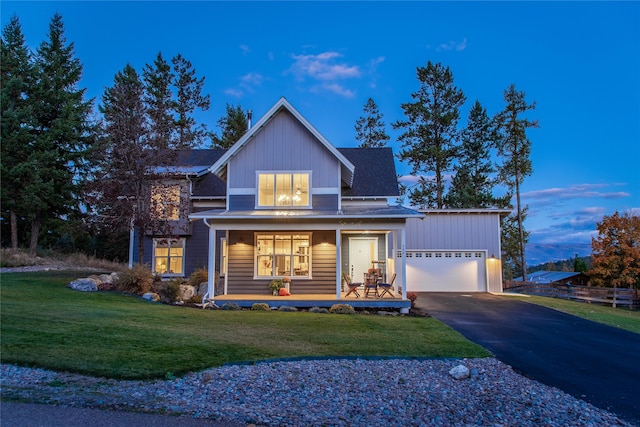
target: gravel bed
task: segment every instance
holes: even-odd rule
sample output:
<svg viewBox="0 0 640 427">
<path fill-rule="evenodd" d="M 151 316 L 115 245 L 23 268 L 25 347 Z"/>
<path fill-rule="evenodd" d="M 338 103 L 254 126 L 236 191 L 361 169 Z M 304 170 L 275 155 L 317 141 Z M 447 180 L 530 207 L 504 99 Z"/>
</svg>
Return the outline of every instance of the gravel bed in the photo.
<svg viewBox="0 0 640 427">
<path fill-rule="evenodd" d="M 430 360 L 391 359 L 387 360 L 343 359 L 268 362 L 251 365 L 231 365 L 189 374 L 177 379 L 148 381 L 121 381 L 0 364 L 0 385 L 3 399 L 27 401 L 72 406 L 180 414 L 226 422 L 252 424 L 263 426 L 488 426 L 632 426 L 619 418 L 559 390 L 528 379 L 516 373 L 508 366 L 492 358 L 480 359 Z M 471 378 L 456 380 L 448 372 L 461 363 L 471 370 Z"/>
</svg>

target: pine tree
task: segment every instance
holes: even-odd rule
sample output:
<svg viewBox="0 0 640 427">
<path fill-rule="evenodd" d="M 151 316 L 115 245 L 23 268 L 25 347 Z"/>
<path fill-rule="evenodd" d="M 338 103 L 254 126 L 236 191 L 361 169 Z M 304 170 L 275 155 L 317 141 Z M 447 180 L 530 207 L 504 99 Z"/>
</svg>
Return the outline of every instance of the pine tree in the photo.
<svg viewBox="0 0 640 427">
<path fill-rule="evenodd" d="M 172 86 L 173 76 L 170 65 L 164 59 L 159 52 L 153 64 L 153 65 L 146 64 L 143 70 L 143 79 L 145 91 L 143 96 L 143 100 L 148 118 L 149 123 L 148 138 L 153 140 L 152 145 L 161 148 L 169 148 L 172 144 L 174 136 L 175 125 L 174 116 L 176 104 L 173 99 Z"/>
<path fill-rule="evenodd" d="M 510 280 L 518 276 L 522 276 L 526 281 L 526 266 L 523 262 L 520 252 L 521 237 L 520 230 L 518 226 L 518 216 L 513 213 L 501 220 L 501 240 L 502 258 L 503 276 L 505 280 Z M 526 206 L 519 215 L 522 220 L 526 219 L 528 209 Z M 523 230 L 525 245 L 528 240 L 530 235 L 528 231 Z"/>
<path fill-rule="evenodd" d="M 399 137 L 403 148 L 399 154 L 400 160 L 407 160 L 412 168 L 412 174 L 425 173 L 434 173 L 433 181 L 424 179 L 420 182 L 424 185 L 412 192 L 412 198 L 418 207 L 427 207 L 444 208 L 445 173 L 451 169 L 452 162 L 456 154 L 457 124 L 459 117 L 459 109 L 466 99 L 462 91 L 454 85 L 453 76 L 449 68 L 439 64 L 433 64 L 429 61 L 426 67 L 418 67 L 416 72 L 421 87 L 410 96 L 415 100 L 401 105 L 407 120 L 394 122 L 393 128 L 405 131 Z"/>
<path fill-rule="evenodd" d="M 32 172 L 27 160 L 30 152 L 33 139 L 32 133 L 33 125 L 32 97 L 30 91 L 34 82 L 34 68 L 31 53 L 26 45 L 19 18 L 14 16 L 3 30 L 1 45 L 1 77 L 2 85 L 0 94 L 1 114 L 1 144 L 0 156 L 2 215 L 8 213 L 10 218 L 11 238 L 11 246 L 13 250 L 18 250 L 18 217 L 28 214 L 29 207 L 25 199 L 22 183 L 27 181 Z"/>
<path fill-rule="evenodd" d="M 247 117 L 241 106 L 234 107 L 228 103 L 226 106 L 226 115 L 218 120 L 218 125 L 221 129 L 221 136 L 213 135 L 212 142 L 213 147 L 223 148 L 225 149 L 229 148 L 243 136 L 248 131 L 248 122 Z"/>
<path fill-rule="evenodd" d="M 92 100 L 84 101 L 85 89 L 79 89 L 78 84 L 82 75 L 82 65 L 74 55 L 73 43 L 66 44 L 63 21 L 59 14 L 55 14 L 49 25 L 48 40 L 40 44 L 36 58 L 36 80 L 33 93 L 33 106 L 35 124 L 34 131 L 35 138 L 27 164 L 33 169 L 29 181 L 23 183 L 23 190 L 27 195 L 30 208 L 31 235 L 30 252 L 35 255 L 41 226 L 45 220 L 79 212 L 78 188 L 77 184 L 86 168 L 86 157 L 92 145 L 93 131 L 89 118 L 92 111 Z"/>
<path fill-rule="evenodd" d="M 179 54 L 172 59 L 174 71 L 174 86 L 177 92 L 176 111 L 177 116 L 176 120 L 177 136 L 175 144 L 176 148 L 192 148 L 202 144 L 209 135 L 205 125 L 197 125 L 192 113 L 197 109 L 207 111 L 210 106 L 210 96 L 202 94 L 205 78 L 197 79 L 196 72 L 190 61 L 187 60 Z"/>
<path fill-rule="evenodd" d="M 355 127 L 356 133 L 356 138 L 360 143 L 359 148 L 377 148 L 386 146 L 387 141 L 391 138 L 386 134 L 384 121 L 382 121 L 383 116 L 379 111 L 378 107 L 373 99 L 369 98 L 364 106 L 363 111 L 366 115 L 357 119 Z"/>
<path fill-rule="evenodd" d="M 506 207 L 509 202 L 508 198 L 495 198 L 493 192 L 495 181 L 492 176 L 496 171 L 491 158 L 491 148 L 495 146 L 495 139 L 494 124 L 487 114 L 486 110 L 477 100 L 470 112 L 467 125 L 461 134 L 461 144 L 458 151 L 457 163 L 454 168 L 455 174 L 452 180 L 452 184 L 446 197 L 447 206 L 453 208 L 473 208 Z"/>
<path fill-rule="evenodd" d="M 529 105 L 525 100 L 525 93 L 517 90 L 513 84 L 504 92 L 505 108 L 497 117 L 498 129 L 500 133 L 497 147 L 499 156 L 502 162 L 498 169 L 501 181 L 509 188 L 509 192 L 516 196 L 516 217 L 519 239 L 517 254 L 512 254 L 513 257 L 518 256 L 520 260 L 518 264 L 523 276 L 526 276 L 526 263 L 525 250 L 526 234 L 523 223 L 524 219 L 523 213 L 525 209 L 522 205 L 520 191 L 524 178 L 532 174 L 532 165 L 530 157 L 531 145 L 526 133 L 527 128 L 538 127 L 538 120 L 531 120 L 521 117 L 526 111 L 535 109 L 535 102 Z"/>
<path fill-rule="evenodd" d="M 139 235 L 143 235 L 148 220 L 147 197 L 146 189 L 149 172 L 154 165 L 152 158 L 154 151 L 147 143 L 154 140 L 146 139 L 145 112 L 143 100 L 144 88 L 137 71 L 128 63 L 124 69 L 115 75 L 113 86 L 105 89 L 99 109 L 104 118 L 104 127 L 103 152 L 96 166 L 96 175 L 93 182 L 92 193 L 94 203 L 101 217 L 116 230 L 127 229 L 132 223 Z M 139 239 L 140 244 L 138 249 L 142 260 L 144 255 L 143 239 Z"/>
</svg>

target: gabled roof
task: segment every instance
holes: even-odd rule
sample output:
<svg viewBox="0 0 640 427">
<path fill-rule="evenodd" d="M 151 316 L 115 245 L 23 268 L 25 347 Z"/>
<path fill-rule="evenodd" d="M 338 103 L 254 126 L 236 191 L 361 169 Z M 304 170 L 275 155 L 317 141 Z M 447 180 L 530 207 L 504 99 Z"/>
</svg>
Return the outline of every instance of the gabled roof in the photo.
<svg viewBox="0 0 640 427">
<path fill-rule="evenodd" d="M 284 108 L 290 113 L 328 150 L 340 161 L 343 180 L 350 188 L 353 184 L 355 166 L 337 149 L 312 126 L 284 97 L 281 97 L 276 104 L 251 127 L 236 143 L 208 169 L 218 176 L 223 178 L 229 160 L 240 150 L 277 114 Z"/>
<path fill-rule="evenodd" d="M 355 165 L 355 172 L 353 181 L 353 185 L 349 188 L 343 189 L 342 196 L 347 198 L 352 197 L 395 197 L 399 196 L 397 178 L 393 153 L 391 148 L 339 148 L 338 150 Z"/>
</svg>

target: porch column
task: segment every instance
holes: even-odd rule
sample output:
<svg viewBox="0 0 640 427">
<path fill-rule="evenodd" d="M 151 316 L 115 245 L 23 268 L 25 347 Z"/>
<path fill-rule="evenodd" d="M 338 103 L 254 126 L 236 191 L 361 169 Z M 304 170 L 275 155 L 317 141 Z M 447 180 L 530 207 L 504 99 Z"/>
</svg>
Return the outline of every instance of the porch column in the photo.
<svg viewBox="0 0 640 427">
<path fill-rule="evenodd" d="M 212 300 L 214 299 L 214 292 L 215 270 L 215 255 L 216 231 L 213 225 L 209 224 L 206 219 L 203 219 L 204 223 L 208 226 L 209 233 L 208 268 L 208 281 L 207 294 L 209 299 Z"/>
<path fill-rule="evenodd" d="M 401 230 L 401 252 L 402 256 L 401 261 L 402 283 L 402 299 L 405 300 L 407 299 L 407 282 L 406 277 L 407 279 L 406 262 L 406 231 L 404 227 Z"/>
<path fill-rule="evenodd" d="M 341 230 L 336 228 L 336 299 L 341 300 L 341 279 L 342 275 L 341 268 Z"/>
</svg>

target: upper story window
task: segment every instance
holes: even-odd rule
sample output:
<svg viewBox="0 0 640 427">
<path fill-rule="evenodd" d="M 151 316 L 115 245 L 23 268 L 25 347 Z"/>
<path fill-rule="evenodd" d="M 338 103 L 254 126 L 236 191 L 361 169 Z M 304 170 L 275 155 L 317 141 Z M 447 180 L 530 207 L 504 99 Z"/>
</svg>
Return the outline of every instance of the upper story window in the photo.
<svg viewBox="0 0 640 427">
<path fill-rule="evenodd" d="M 290 207 L 306 208 L 311 207 L 310 198 L 310 175 L 307 171 L 302 173 L 258 173 L 258 194 L 257 207 Z"/>
<path fill-rule="evenodd" d="M 179 220 L 180 214 L 180 185 L 153 185 L 151 191 L 151 207 L 152 217 L 157 220 Z"/>
</svg>

